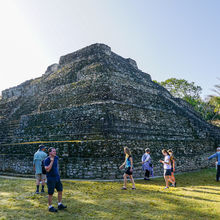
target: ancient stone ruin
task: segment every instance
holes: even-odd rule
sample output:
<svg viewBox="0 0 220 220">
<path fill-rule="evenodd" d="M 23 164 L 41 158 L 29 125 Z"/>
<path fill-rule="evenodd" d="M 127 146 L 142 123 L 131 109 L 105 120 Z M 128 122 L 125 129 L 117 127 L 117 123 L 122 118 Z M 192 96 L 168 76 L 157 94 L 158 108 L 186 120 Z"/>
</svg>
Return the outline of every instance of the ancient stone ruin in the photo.
<svg viewBox="0 0 220 220">
<path fill-rule="evenodd" d="M 32 161 L 34 152 L 38 149 L 39 144 L 43 143 L 48 147 L 53 146 L 57 148 L 60 159 L 60 172 L 63 177 L 72 178 L 101 178 L 106 179 L 121 178 L 123 171 L 117 169 L 124 159 L 123 150 L 124 145 L 130 147 L 133 155 L 135 165 L 134 172 L 135 177 L 142 175 L 140 160 L 146 146 L 150 148 L 156 176 L 162 173 L 162 165 L 157 161 L 162 158 L 161 149 L 166 148 L 172 148 L 177 159 L 177 171 L 193 170 L 214 165 L 214 161 L 205 161 L 206 157 L 214 152 L 216 147 L 220 144 L 220 129 L 204 121 L 184 100 L 174 98 L 167 90 L 152 81 L 150 75 L 139 70 L 135 61 L 130 58 L 126 59 L 112 52 L 109 46 L 102 44 L 95 44 L 61 57 L 59 63 L 51 65 L 41 77 L 27 81 L 15 87 L 3 91 L 0 103 L 0 174 L 8 174 L 33 175 Z"/>
</svg>

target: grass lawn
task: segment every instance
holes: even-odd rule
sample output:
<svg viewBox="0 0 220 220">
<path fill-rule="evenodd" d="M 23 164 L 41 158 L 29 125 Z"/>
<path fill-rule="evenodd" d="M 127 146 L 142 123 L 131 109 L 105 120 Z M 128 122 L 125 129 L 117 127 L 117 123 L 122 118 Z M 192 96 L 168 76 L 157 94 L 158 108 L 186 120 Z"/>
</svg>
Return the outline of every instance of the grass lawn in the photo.
<svg viewBox="0 0 220 220">
<path fill-rule="evenodd" d="M 157 178 L 147 182 L 143 180 L 136 181 L 136 186 L 137 190 L 131 190 L 131 183 L 128 184 L 128 190 L 121 190 L 122 182 L 100 182 L 78 181 L 63 181 L 64 188 L 63 197 L 63 203 L 68 206 L 67 210 L 60 211 L 57 213 L 49 213 L 47 209 L 47 193 L 38 195 L 34 194 L 35 188 L 35 180 L 11 179 L 0 178 L 0 219 L 93 219 L 173 219 L 171 220 L 182 219 L 186 220 L 191 219 L 220 219 L 220 182 L 215 182 L 215 169 L 207 169 L 201 171 L 177 175 L 177 188 L 163 189 L 165 184 L 163 178 Z M 53 204 L 57 206 L 57 192 L 54 196 Z"/>
</svg>

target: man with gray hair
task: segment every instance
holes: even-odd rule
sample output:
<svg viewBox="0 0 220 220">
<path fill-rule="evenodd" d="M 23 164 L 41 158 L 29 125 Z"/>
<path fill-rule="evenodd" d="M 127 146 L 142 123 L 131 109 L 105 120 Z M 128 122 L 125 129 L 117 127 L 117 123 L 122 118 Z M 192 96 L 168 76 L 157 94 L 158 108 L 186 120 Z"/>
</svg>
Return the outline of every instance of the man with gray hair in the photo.
<svg viewBox="0 0 220 220">
<path fill-rule="evenodd" d="M 145 152 L 142 157 L 142 168 L 145 172 L 145 175 L 144 180 L 150 180 L 150 175 L 152 175 L 153 169 L 152 162 L 151 164 L 150 150 L 151 149 L 147 148 L 146 147 Z"/>
<path fill-rule="evenodd" d="M 45 174 L 42 170 L 42 162 L 47 156 L 48 155 L 44 152 L 46 148 L 45 147 L 44 145 L 40 145 L 38 150 L 34 155 L 33 163 L 33 167 L 35 172 L 36 182 L 36 194 L 39 194 L 39 189 L 40 183 L 41 181 L 42 187 L 41 191 L 42 193 L 44 192 L 44 188 L 46 177 L 46 172 Z"/>
<path fill-rule="evenodd" d="M 213 158 L 216 158 L 217 162 L 217 170 L 216 177 L 216 181 L 219 181 L 220 173 L 220 147 L 218 147 L 217 150 L 217 152 L 206 159 L 208 159 L 209 160 Z"/>
</svg>

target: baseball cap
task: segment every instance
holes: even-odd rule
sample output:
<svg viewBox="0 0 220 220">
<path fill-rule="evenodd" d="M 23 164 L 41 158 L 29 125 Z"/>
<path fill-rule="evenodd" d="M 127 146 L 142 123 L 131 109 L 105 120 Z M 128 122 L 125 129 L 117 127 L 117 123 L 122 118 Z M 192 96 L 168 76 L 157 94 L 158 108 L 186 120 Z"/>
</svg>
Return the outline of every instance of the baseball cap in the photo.
<svg viewBox="0 0 220 220">
<path fill-rule="evenodd" d="M 39 148 L 41 150 L 47 147 L 43 146 L 45 145 L 40 145 Z"/>
</svg>

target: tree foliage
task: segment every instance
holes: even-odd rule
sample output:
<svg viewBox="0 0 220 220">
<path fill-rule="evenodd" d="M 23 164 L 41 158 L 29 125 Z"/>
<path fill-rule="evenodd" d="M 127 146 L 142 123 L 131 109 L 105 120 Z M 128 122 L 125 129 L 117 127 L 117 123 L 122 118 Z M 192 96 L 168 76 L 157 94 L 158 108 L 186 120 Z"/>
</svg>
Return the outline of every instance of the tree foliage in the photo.
<svg viewBox="0 0 220 220">
<path fill-rule="evenodd" d="M 220 119 L 220 97 L 218 96 L 209 96 L 209 98 L 205 101 L 202 100 L 200 96 L 202 89 L 200 86 L 196 86 L 194 82 L 189 82 L 183 79 L 170 78 L 166 80 L 161 82 L 154 81 L 157 83 L 161 85 L 169 91 L 173 96 L 177 98 L 181 98 L 191 104 L 195 110 L 196 111 L 201 114 L 202 117 L 207 121 L 215 119 Z M 213 91 L 219 95 L 220 95 L 220 85 L 215 85 L 215 89 Z"/>
<path fill-rule="evenodd" d="M 199 99 L 202 89 L 200 86 L 196 86 L 194 82 L 189 83 L 189 82 L 184 79 L 183 79 L 170 78 L 166 80 L 159 83 L 161 85 L 169 91 L 174 97 L 181 98 L 190 97 L 195 99 Z"/>
</svg>

